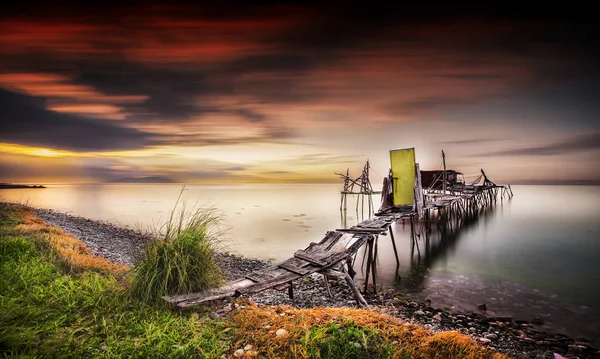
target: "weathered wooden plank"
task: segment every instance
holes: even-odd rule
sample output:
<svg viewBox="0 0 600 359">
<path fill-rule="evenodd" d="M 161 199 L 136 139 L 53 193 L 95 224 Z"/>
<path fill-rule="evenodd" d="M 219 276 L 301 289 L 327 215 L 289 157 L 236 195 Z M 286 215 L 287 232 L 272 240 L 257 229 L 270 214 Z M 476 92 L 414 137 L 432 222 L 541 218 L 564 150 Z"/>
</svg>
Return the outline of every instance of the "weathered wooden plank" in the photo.
<svg viewBox="0 0 600 359">
<path fill-rule="evenodd" d="M 341 235 L 340 233 L 333 231 L 328 231 L 325 237 L 318 243 L 323 247 L 327 247 L 338 240 Z"/>
<path fill-rule="evenodd" d="M 323 267 L 327 264 L 323 261 L 318 257 L 323 257 L 318 255 L 321 253 L 307 253 L 303 250 L 300 250 L 295 253 L 294 252 L 294 257 L 302 259 L 316 265 Z"/>
<path fill-rule="evenodd" d="M 354 237 L 355 235 L 351 233 L 340 233 L 342 234 L 339 238 L 331 247 L 327 248 L 328 251 L 333 252 L 338 252 L 345 251 L 348 245 Z"/>
<path fill-rule="evenodd" d="M 314 242 L 311 242 L 308 247 L 305 248 L 304 251 L 311 252 L 320 249 L 322 246 L 322 244 Z"/>
<path fill-rule="evenodd" d="M 245 278 L 249 279 L 255 282 L 261 282 L 270 280 L 273 278 L 275 278 L 271 275 L 267 274 L 256 271 L 257 272 L 252 272 L 246 275 Z"/>
<path fill-rule="evenodd" d="M 358 249 L 364 245 L 364 244 L 368 239 L 374 237 L 371 235 L 361 235 L 357 237 L 354 238 L 357 238 L 355 242 L 350 245 L 346 250 L 346 254 L 349 256 L 354 255 Z"/>
<path fill-rule="evenodd" d="M 388 229 L 379 229 L 367 228 L 353 227 L 349 229 L 336 229 L 336 231 L 350 233 L 365 234 L 363 233 L 375 234 L 379 234 L 384 232 Z"/>
<path fill-rule="evenodd" d="M 308 272 L 308 270 L 304 268 L 299 267 L 294 265 L 283 262 L 284 263 L 279 264 L 279 268 L 280 267 L 294 273 L 301 275 L 306 275 Z"/>
<path fill-rule="evenodd" d="M 299 258 L 292 257 L 279 264 L 283 264 L 290 265 L 302 268 L 307 266 L 311 264 L 310 262 L 303 260 Z"/>
<path fill-rule="evenodd" d="M 278 285 L 286 283 L 297 279 L 302 276 L 292 272 L 288 272 L 281 276 L 277 277 L 270 281 L 264 282 L 254 283 L 245 287 L 236 290 L 236 294 L 249 295 L 260 292 L 267 289 L 272 288 Z M 320 267 L 316 266 L 312 266 L 309 268 L 309 273 L 316 272 Z"/>
<path fill-rule="evenodd" d="M 234 281 L 233 281 L 222 287 L 211 290 L 206 291 L 199 293 L 193 293 L 171 296 L 164 296 L 163 299 L 170 303 L 178 303 L 186 301 L 197 300 L 207 300 L 202 298 L 204 298 L 221 295 L 219 293 L 233 293 L 237 289 L 244 286 L 254 283 L 250 280 L 246 279 L 239 279 Z"/>
<path fill-rule="evenodd" d="M 332 236 L 336 234 L 336 232 L 334 231 L 327 231 L 324 237 L 319 243 L 320 244 L 321 244 L 326 241 Z"/>
</svg>

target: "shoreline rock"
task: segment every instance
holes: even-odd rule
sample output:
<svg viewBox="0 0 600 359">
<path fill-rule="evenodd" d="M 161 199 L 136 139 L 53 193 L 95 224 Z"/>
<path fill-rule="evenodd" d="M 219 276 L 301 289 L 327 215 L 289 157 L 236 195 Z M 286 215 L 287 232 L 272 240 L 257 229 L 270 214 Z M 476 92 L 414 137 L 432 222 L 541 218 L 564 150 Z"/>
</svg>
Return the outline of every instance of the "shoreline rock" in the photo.
<svg viewBox="0 0 600 359">
<path fill-rule="evenodd" d="M 365 298 L 370 305 L 384 309 L 389 314 L 433 331 L 457 331 L 468 335 L 481 344 L 515 358 L 553 358 L 553 352 L 571 358 L 600 358 L 600 352 L 590 341 L 580 338 L 575 339 L 562 334 L 542 331 L 522 320 L 504 316 L 500 317 L 486 316 L 480 313 L 470 312 L 450 312 L 444 309 L 431 307 L 430 303 L 421 303 L 414 301 L 406 301 L 396 289 L 380 290 L 378 294 L 366 294 Z M 102 256 L 114 262 L 131 266 L 142 251 L 146 238 L 141 234 L 133 230 L 119 227 L 107 222 L 92 220 L 52 210 L 31 208 L 39 217 L 49 224 L 60 228 L 84 242 L 91 250 L 94 255 Z M 352 292 L 343 281 L 329 279 L 332 297 L 326 293 L 321 274 L 313 274 L 294 282 L 294 300 L 289 298 L 286 291 L 267 290 L 249 297 L 258 305 L 288 305 L 300 308 L 323 307 L 352 307 L 356 305 Z M 228 280 L 237 279 L 252 271 L 267 266 L 268 262 L 242 257 L 225 252 L 216 252 L 215 257 Z"/>
</svg>

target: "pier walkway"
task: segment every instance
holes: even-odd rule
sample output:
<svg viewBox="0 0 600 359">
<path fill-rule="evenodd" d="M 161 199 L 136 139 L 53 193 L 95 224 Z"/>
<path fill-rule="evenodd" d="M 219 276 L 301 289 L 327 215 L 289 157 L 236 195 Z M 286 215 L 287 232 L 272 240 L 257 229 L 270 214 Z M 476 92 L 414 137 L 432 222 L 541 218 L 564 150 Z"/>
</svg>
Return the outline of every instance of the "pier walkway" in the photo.
<svg viewBox="0 0 600 359">
<path fill-rule="evenodd" d="M 354 260 L 359 249 L 366 245 L 363 261 L 367 261 L 363 292 L 367 292 L 369 288 L 369 281 L 372 280 L 372 288 L 376 291 L 378 244 L 379 236 L 389 234 L 396 258 L 397 270 L 400 264 L 392 226 L 398 220 L 410 219 L 412 246 L 419 250 L 415 222 L 420 221 L 424 224 L 419 227 L 425 231 L 426 246 L 428 246 L 428 235 L 432 221 L 437 223 L 438 228 L 455 230 L 479 215 L 483 211 L 496 203 L 499 198 L 512 197 L 512 191 L 508 185 L 497 185 L 487 179 L 482 185 L 468 185 L 460 187 L 449 188 L 442 193 L 423 191 L 420 186 L 420 176 L 418 175 L 414 192 L 424 195 L 411 206 L 392 206 L 378 212 L 374 216 L 352 227 L 328 231 L 318 243 L 313 242 L 306 248 L 296 251 L 292 257 L 284 261 L 250 273 L 244 277 L 230 282 L 220 288 L 203 292 L 162 297 L 168 302 L 183 308 L 233 296 L 250 295 L 269 289 L 286 290 L 293 299 L 293 282 L 305 276 L 315 273 L 323 275 L 325 289 L 330 294 L 328 278 L 344 279 L 353 292 L 358 305 L 364 306 L 368 305 L 354 282 Z"/>
</svg>

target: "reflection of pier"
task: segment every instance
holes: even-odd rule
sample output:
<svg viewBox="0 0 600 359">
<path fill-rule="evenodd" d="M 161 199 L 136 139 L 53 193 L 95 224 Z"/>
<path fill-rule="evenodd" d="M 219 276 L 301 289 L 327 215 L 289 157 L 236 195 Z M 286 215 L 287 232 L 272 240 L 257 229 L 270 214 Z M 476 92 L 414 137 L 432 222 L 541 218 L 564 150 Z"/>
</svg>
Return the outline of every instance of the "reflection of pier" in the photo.
<svg viewBox="0 0 600 359">
<path fill-rule="evenodd" d="M 414 159 L 414 149 L 404 149 L 391 152 L 392 171 L 384 181 L 382 192 L 382 208 L 375 214 L 372 199 L 373 192 L 369 179 L 369 163 L 366 164 L 360 177 L 352 180 L 347 173 L 342 176 L 344 184 L 340 209 L 343 217 L 346 209 L 346 195 L 357 194 L 357 215 L 359 203 L 364 208 L 364 200 L 366 195 L 369 215 L 373 212 L 375 216 L 352 227 L 327 232 L 322 240 L 294 253 L 292 257 L 284 261 L 253 272 L 220 288 L 200 293 L 183 294 L 165 298 L 168 302 L 176 304 L 180 307 L 187 307 L 230 296 L 249 295 L 269 289 L 286 290 L 293 299 L 293 282 L 312 273 L 322 274 L 326 291 L 331 295 L 328 280 L 334 278 L 345 280 L 353 292 L 359 305 L 367 305 L 354 282 L 354 263 L 359 248 L 364 247 L 363 266 L 366 259 L 366 273 L 363 292 L 367 292 L 371 280 L 373 291 L 377 291 L 377 265 L 379 236 L 389 234 L 394 251 L 398 271 L 400 263 L 392 225 L 399 220 L 410 220 L 411 238 L 411 259 L 416 249 L 420 260 L 421 250 L 418 239 L 425 237 L 424 253 L 434 257 L 442 248 L 455 244 L 458 231 L 474 221 L 484 212 L 492 208 L 497 201 L 512 197 L 510 186 L 493 184 L 482 170 L 479 178 L 468 185 L 459 179 L 459 172 L 445 169 L 445 154 L 443 171 L 424 171 L 427 175 L 424 190 L 422 173 Z M 431 233 L 433 223 L 442 235 L 440 244 L 431 247 Z"/>
<path fill-rule="evenodd" d="M 493 218 L 489 215 L 494 212 L 495 206 L 492 205 L 484 208 L 477 216 L 471 217 L 463 221 L 454 217 L 454 223 L 450 226 L 441 225 L 436 228 L 420 226 L 416 229 L 416 239 L 413 244 L 411 240 L 410 261 L 410 269 L 402 275 L 402 281 L 408 281 L 411 287 L 419 287 L 423 282 L 429 270 L 435 262 L 454 249 L 458 243 L 462 234 L 467 229 L 483 220 Z M 419 243 L 423 245 L 423 250 L 420 249 Z"/>
</svg>

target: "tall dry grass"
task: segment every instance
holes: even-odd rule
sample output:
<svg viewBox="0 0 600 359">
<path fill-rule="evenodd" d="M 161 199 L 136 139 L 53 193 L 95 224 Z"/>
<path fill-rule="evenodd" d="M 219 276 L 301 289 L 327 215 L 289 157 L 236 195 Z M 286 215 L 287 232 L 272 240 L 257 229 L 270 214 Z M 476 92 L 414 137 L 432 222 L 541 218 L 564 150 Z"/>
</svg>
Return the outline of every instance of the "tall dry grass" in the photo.
<svg viewBox="0 0 600 359">
<path fill-rule="evenodd" d="M 134 296 L 144 301 L 154 301 L 163 296 L 195 292 L 217 287 L 224 282 L 224 277 L 214 258 L 215 249 L 222 244 L 221 239 L 224 233 L 223 224 L 223 214 L 213 207 L 207 206 L 198 207 L 196 203 L 191 209 L 182 198 L 183 188 L 166 223 L 160 228 L 152 233 L 146 232 L 148 240 L 143 254 L 136 262 L 132 271 L 131 282 L 131 291 Z"/>
</svg>

